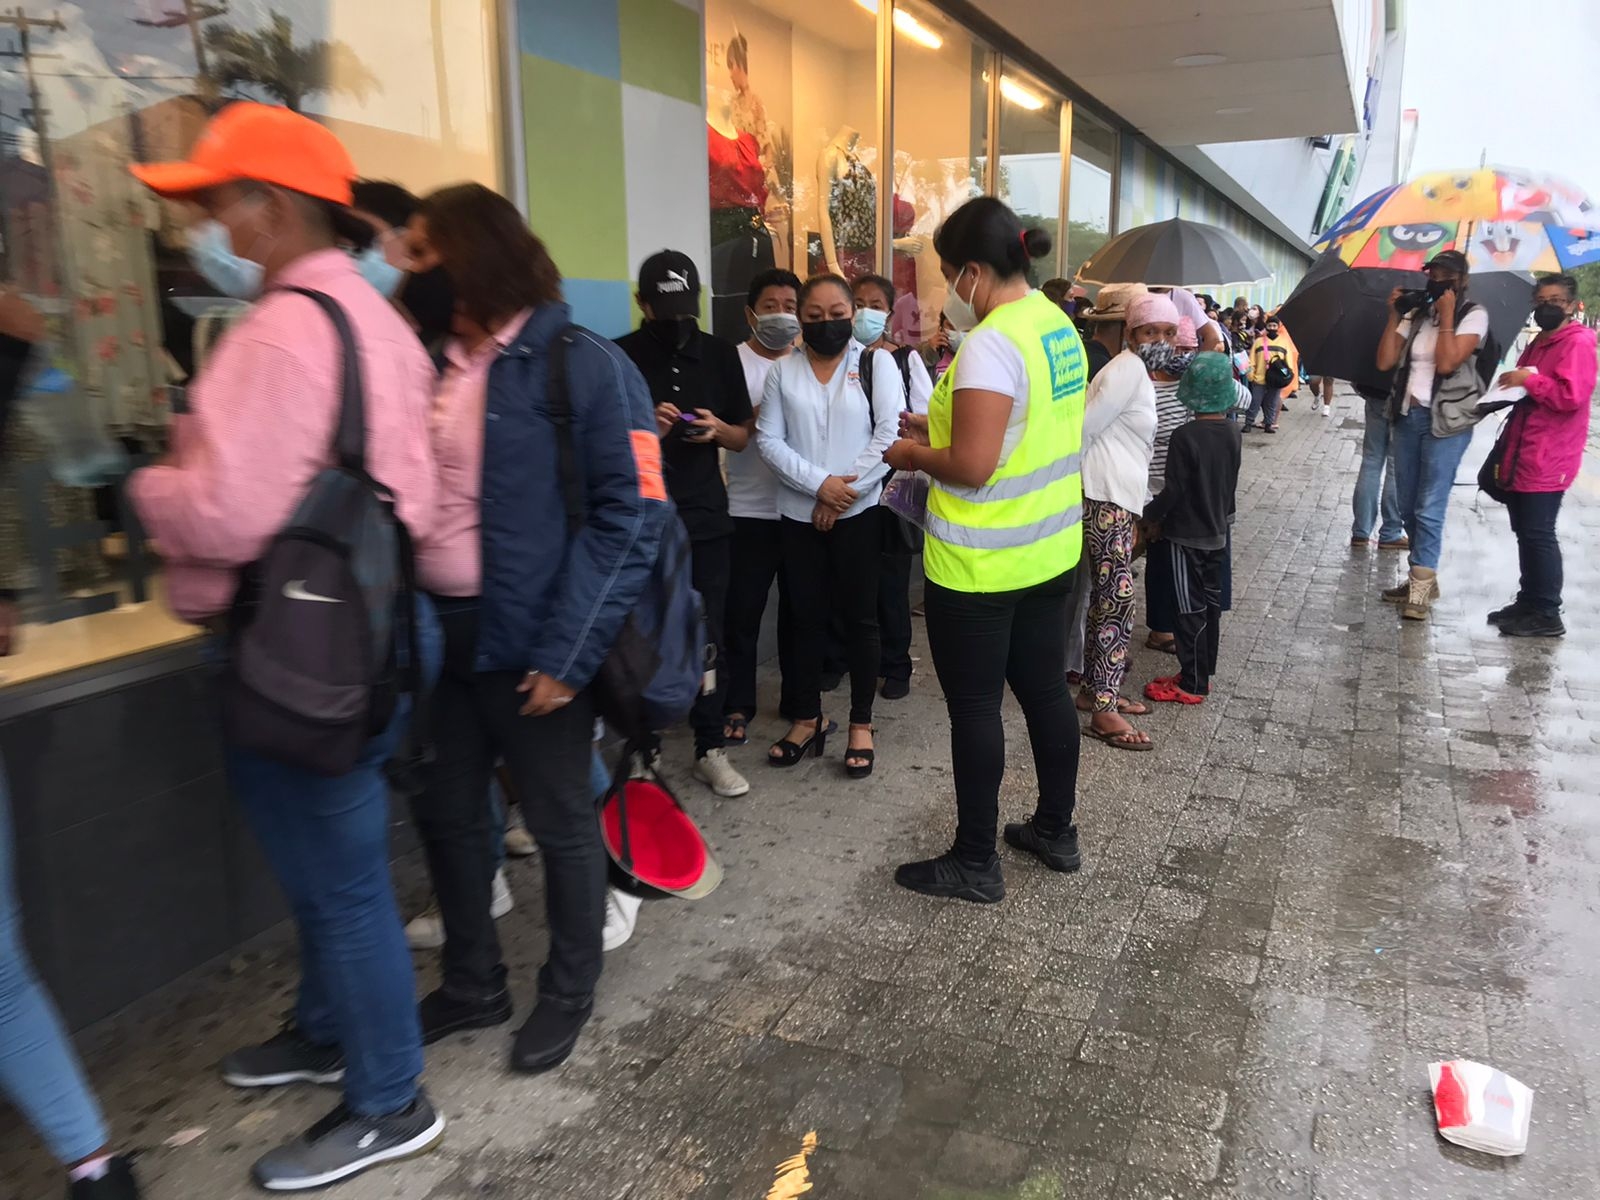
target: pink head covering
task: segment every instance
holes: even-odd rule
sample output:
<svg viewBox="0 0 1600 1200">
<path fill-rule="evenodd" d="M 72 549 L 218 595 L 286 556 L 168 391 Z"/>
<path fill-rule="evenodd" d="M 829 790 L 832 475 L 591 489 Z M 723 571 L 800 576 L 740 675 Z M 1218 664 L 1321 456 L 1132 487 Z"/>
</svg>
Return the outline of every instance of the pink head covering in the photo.
<svg viewBox="0 0 1600 1200">
<path fill-rule="evenodd" d="M 1184 316 L 1179 319 L 1176 346 L 1179 350 L 1189 349 L 1198 349 L 1198 339 L 1194 321 L 1188 316 Z"/>
<path fill-rule="evenodd" d="M 1129 302 L 1125 324 L 1129 331 L 1145 325 L 1162 324 L 1178 325 L 1180 320 L 1178 309 L 1168 295 L 1148 293 L 1139 296 Z"/>
</svg>

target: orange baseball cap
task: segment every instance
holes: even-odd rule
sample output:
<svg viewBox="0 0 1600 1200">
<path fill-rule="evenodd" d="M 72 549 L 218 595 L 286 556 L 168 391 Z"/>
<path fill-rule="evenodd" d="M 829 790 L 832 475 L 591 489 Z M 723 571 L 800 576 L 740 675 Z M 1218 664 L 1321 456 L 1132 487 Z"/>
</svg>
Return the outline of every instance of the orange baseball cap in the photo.
<svg viewBox="0 0 1600 1200">
<path fill-rule="evenodd" d="M 346 206 L 352 203 L 351 185 L 357 174 L 353 161 L 337 136 L 320 124 L 286 108 L 250 102 L 234 102 L 211 119 L 195 143 L 188 161 L 130 165 L 130 173 L 152 190 L 165 197 L 181 198 L 220 184 L 244 180 L 267 183 Z"/>
</svg>

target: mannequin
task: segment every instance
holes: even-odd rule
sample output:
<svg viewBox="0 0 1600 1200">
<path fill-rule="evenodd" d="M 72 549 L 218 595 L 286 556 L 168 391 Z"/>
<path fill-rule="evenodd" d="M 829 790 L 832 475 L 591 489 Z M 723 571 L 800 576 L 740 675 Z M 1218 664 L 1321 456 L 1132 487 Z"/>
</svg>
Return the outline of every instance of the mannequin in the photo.
<svg viewBox="0 0 1600 1200">
<path fill-rule="evenodd" d="M 766 174 L 756 138 L 749 132 L 739 130 L 733 112 L 733 96 L 725 92 L 707 120 L 711 234 L 712 331 L 719 336 L 742 342 L 749 332 L 744 313 L 749 282 L 758 273 L 774 266 L 773 238 L 763 216 L 768 197 Z"/>
<path fill-rule="evenodd" d="M 856 151 L 862 134 L 846 123 L 820 151 L 817 169 L 821 247 L 825 270 L 851 280 L 876 271 L 877 184 L 870 170 L 861 161 Z M 914 258 L 926 247 L 926 238 L 913 235 L 895 237 L 892 244 L 896 253 Z M 894 226 L 897 233 L 910 227 L 916 213 L 910 203 L 894 197 Z"/>
</svg>

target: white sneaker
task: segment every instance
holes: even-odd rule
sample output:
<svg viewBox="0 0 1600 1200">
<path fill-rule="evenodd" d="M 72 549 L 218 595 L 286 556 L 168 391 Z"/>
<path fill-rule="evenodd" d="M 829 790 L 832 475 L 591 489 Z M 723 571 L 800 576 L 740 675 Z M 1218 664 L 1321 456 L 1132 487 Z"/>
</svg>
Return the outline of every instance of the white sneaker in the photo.
<svg viewBox="0 0 1600 1200">
<path fill-rule="evenodd" d="M 505 829 L 503 844 L 507 855 L 518 858 L 528 857 L 537 853 L 537 845 L 520 818 L 516 817 Z"/>
<path fill-rule="evenodd" d="M 633 934 L 642 899 L 614 888 L 607 888 L 605 919 L 602 936 L 603 952 L 609 952 L 620 947 L 629 941 Z"/>
<path fill-rule="evenodd" d="M 437 904 L 431 903 L 426 909 L 406 925 L 404 932 L 409 947 L 413 950 L 432 950 L 441 948 L 445 942 L 445 933 Z"/>
<path fill-rule="evenodd" d="M 723 748 L 709 750 L 695 762 L 694 773 L 696 778 L 709 785 L 717 795 L 730 798 L 742 796 L 748 793 L 751 785 L 733 766 Z"/>
<path fill-rule="evenodd" d="M 493 878 L 490 912 L 494 919 L 499 920 L 511 912 L 514 906 L 514 900 L 502 867 Z"/>
<path fill-rule="evenodd" d="M 1322 407 L 1322 415 L 1329 416 L 1333 413 L 1330 405 L 1324 404 Z"/>
</svg>

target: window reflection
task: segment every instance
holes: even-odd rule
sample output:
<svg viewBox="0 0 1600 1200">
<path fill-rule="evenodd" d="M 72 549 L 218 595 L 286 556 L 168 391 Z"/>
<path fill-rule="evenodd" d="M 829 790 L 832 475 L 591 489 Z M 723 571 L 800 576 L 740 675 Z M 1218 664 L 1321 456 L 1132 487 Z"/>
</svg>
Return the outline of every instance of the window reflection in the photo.
<svg viewBox="0 0 1600 1200">
<path fill-rule="evenodd" d="M 1059 245 L 1061 174 L 1061 101 L 1044 86 L 1009 63 L 1004 68 L 999 81 L 1000 127 L 999 196 L 1022 218 L 1024 225 L 1042 228 L 1051 235 L 1053 245 Z M 1036 285 L 1055 273 L 1055 258 L 1051 257 L 1029 265 L 1029 279 Z"/>
<path fill-rule="evenodd" d="M 1068 206 L 1069 220 L 1066 278 L 1074 278 L 1082 264 L 1109 239 L 1112 227 L 1112 174 L 1115 162 L 1116 134 L 1110 127 L 1078 108 L 1073 115 Z"/>
</svg>

